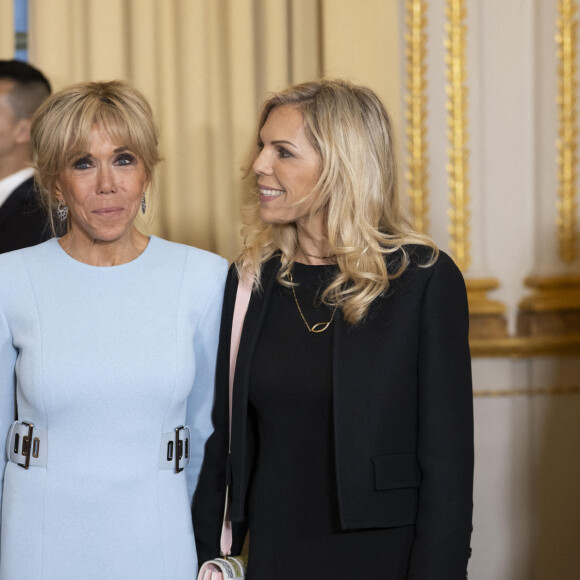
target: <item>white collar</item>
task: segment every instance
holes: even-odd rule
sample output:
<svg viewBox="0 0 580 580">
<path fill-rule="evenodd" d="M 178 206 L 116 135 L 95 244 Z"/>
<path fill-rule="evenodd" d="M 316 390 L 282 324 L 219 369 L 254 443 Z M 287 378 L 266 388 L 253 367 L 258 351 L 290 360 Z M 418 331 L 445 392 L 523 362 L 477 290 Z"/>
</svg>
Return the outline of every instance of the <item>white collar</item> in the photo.
<svg viewBox="0 0 580 580">
<path fill-rule="evenodd" d="M 35 174 L 33 168 L 25 168 L 0 180 L 0 205 L 1 207 L 15 189 Z"/>
</svg>

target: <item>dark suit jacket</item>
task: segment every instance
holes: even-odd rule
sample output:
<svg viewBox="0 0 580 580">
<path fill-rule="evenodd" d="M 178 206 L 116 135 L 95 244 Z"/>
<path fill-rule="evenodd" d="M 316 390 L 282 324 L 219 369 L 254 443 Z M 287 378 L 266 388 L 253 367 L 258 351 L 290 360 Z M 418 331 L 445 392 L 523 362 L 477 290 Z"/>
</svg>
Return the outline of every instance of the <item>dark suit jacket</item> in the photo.
<svg viewBox="0 0 580 580">
<path fill-rule="evenodd" d="M 52 237 L 45 213 L 38 202 L 34 190 L 34 179 L 30 178 L 17 187 L 0 207 L 0 253 L 11 251 L 35 245 Z"/>
<path fill-rule="evenodd" d="M 392 280 L 386 295 L 375 301 L 365 321 L 354 326 L 346 324 L 338 310 L 333 327 L 333 407 L 335 442 L 335 459 L 340 519 L 343 529 L 380 528 L 414 524 L 415 536 L 407 578 L 415 580 L 456 580 L 465 579 L 471 531 L 473 466 L 473 416 L 470 357 L 468 343 L 468 310 L 463 277 L 451 259 L 442 252 L 434 266 L 421 268 L 431 254 L 427 247 L 407 246 L 412 261 L 400 278 Z M 254 450 L 247 420 L 247 408 L 250 368 L 257 339 L 279 267 L 277 257 L 263 266 L 263 292 L 252 294 L 244 324 L 237 361 L 234 385 L 231 453 L 228 461 L 228 378 L 230 334 L 237 284 L 236 272 L 231 268 L 226 287 L 218 361 L 216 395 L 213 416 L 215 431 L 208 442 L 193 509 L 198 554 L 201 562 L 217 555 L 226 479 L 232 488 L 231 521 L 244 523 L 246 494 Z M 240 549 L 241 538 L 236 538 L 234 552 Z"/>
</svg>

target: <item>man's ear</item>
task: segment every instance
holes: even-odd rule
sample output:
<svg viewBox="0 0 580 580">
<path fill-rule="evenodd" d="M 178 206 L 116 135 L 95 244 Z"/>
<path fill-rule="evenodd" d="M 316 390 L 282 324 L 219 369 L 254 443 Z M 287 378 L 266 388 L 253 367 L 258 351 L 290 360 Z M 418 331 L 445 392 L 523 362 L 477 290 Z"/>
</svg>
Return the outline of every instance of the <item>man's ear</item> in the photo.
<svg viewBox="0 0 580 580">
<path fill-rule="evenodd" d="M 30 144 L 30 138 L 31 118 L 23 118 L 18 121 L 15 128 L 15 142 L 18 144 Z"/>
</svg>

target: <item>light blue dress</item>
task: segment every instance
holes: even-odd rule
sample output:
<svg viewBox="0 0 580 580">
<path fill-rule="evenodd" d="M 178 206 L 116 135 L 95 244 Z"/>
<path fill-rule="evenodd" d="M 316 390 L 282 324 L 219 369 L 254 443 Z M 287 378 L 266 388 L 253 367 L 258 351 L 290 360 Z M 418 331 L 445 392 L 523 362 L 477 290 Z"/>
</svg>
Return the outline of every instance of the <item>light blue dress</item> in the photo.
<svg viewBox="0 0 580 580">
<path fill-rule="evenodd" d="M 215 361 L 227 261 L 213 254 L 153 237 L 137 260 L 115 267 L 92 267 L 70 258 L 54 239 L 32 248 L 0 255 L 0 441 L 4 442 L 14 417 L 15 393 L 19 418 L 47 431 L 47 466 L 24 469 L 2 456 L 0 471 L 3 475 L 0 580 L 129 580 L 194 580 L 197 564 L 190 508 L 201 464 L 204 444 L 212 429 L 210 414 L 213 401 Z M 159 469 L 161 437 L 182 424 L 191 428 L 191 462 L 182 473 Z"/>
</svg>

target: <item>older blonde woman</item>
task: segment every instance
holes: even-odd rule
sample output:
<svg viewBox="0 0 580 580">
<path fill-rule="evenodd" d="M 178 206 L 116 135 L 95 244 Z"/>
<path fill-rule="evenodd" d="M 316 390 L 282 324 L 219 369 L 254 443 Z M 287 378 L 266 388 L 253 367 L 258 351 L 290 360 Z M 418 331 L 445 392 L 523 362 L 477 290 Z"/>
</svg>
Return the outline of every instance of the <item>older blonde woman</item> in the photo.
<svg viewBox="0 0 580 580">
<path fill-rule="evenodd" d="M 192 580 L 197 567 L 190 503 L 199 473 L 204 444 L 209 434 L 221 299 L 227 268 L 226 261 L 210 253 L 144 235 L 134 226 L 137 213 L 146 211 L 147 195 L 159 159 L 156 129 L 149 104 L 138 91 L 122 81 L 77 84 L 50 97 L 37 112 L 32 122 L 32 140 L 45 206 L 56 214 L 66 233 L 41 245 L 0 256 L 0 434 L 7 439 L 8 461 L 3 463 L 0 579 L 61 580 L 87 578 Z"/>
<path fill-rule="evenodd" d="M 259 121 L 250 192 L 246 204 L 245 249 L 230 272 L 226 288 L 218 364 L 214 435 L 209 439 L 194 506 L 194 519 L 200 561 L 217 556 L 225 482 L 229 481 L 232 497 L 230 516 L 239 529 L 233 550 L 239 549 L 246 526 L 250 530 L 248 580 L 316 579 L 463 580 L 466 574 L 471 528 L 473 459 L 472 403 L 466 291 L 461 274 L 450 258 L 408 225 L 401 212 L 391 123 L 381 102 L 371 90 L 345 81 L 325 80 L 293 86 L 266 99 Z M 252 280 L 253 289 L 244 322 L 234 379 L 231 453 L 228 458 L 228 396 L 229 340 L 239 276 Z"/>
</svg>

